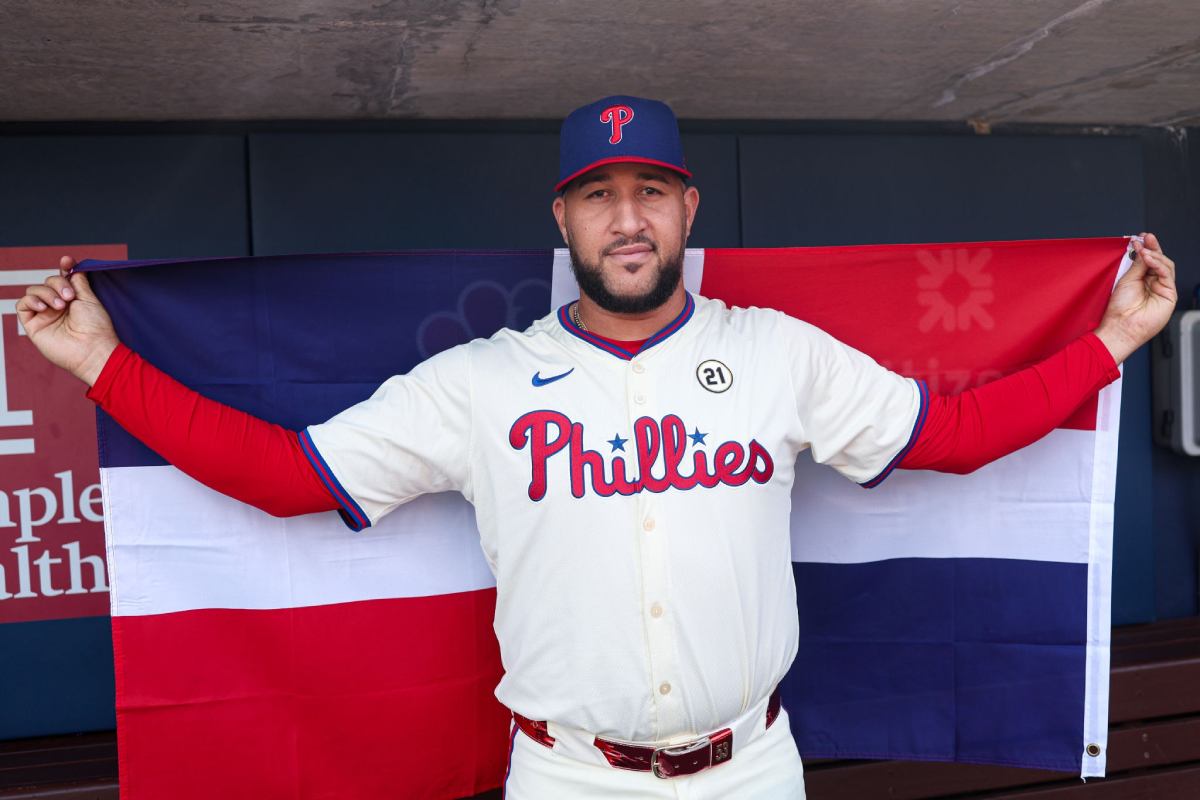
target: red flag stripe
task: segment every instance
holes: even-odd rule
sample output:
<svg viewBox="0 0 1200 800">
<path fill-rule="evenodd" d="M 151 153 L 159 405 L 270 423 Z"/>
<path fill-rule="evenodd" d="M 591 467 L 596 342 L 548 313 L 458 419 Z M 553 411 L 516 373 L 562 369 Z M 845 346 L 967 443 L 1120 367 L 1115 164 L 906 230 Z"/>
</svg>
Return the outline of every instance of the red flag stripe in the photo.
<svg viewBox="0 0 1200 800">
<path fill-rule="evenodd" d="M 706 250 L 701 293 L 733 305 L 768 305 L 816 325 L 902 374 L 926 380 L 931 391 L 950 395 L 1032 364 L 1099 324 L 1127 243 L 1121 236 L 1092 239 L 841 247 Z M 1082 407 L 1061 427 L 1088 430 L 1095 429 L 1096 405 L 1094 399 Z M 1040 264 L 1037 287 L 1027 285 L 1030 262 Z"/>
<path fill-rule="evenodd" d="M 186 800 L 217 797 L 278 798 L 341 797 L 372 798 L 443 798 L 468 796 L 499 785 L 503 777 L 510 716 L 492 694 L 502 672 L 492 625 L 496 592 L 492 589 L 454 594 L 273 610 L 214 609 L 113 618 L 118 690 L 122 795 Z M 429 764 L 473 763 L 477 769 L 429 769 Z"/>
</svg>

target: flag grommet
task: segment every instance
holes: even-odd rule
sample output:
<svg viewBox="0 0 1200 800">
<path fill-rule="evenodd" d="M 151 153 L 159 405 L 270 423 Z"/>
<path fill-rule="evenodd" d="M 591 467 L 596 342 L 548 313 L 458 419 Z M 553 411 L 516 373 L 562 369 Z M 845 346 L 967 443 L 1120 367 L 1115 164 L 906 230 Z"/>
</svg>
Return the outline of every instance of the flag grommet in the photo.
<svg viewBox="0 0 1200 800">
<path fill-rule="evenodd" d="M 1085 750 L 1088 756 L 1092 757 L 1096 757 L 1100 755 L 1101 749 L 1099 745 L 1094 743 L 1090 743 L 1086 746 Z"/>
</svg>

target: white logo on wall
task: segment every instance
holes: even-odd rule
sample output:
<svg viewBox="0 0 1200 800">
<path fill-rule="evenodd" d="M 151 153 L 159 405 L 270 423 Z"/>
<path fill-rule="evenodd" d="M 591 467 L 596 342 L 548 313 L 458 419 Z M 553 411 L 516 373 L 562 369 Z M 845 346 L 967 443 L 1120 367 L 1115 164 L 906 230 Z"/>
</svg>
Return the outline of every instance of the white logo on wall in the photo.
<svg viewBox="0 0 1200 800">
<path fill-rule="evenodd" d="M 30 426 L 33 422 L 32 410 L 10 409 L 9 404 L 9 397 L 5 356 L 4 325 L 0 323 L 0 429 L 21 426 Z M 41 283 L 47 278 L 58 272 L 50 270 L 0 270 L 0 286 L 27 286 Z M 35 441 L 31 438 L 0 438 L 0 456 L 35 453 Z M 0 299 L 0 315 L 16 315 L 16 299 Z M 25 335 L 18 321 L 17 329 L 19 335 Z"/>
<path fill-rule="evenodd" d="M 76 494 L 73 472 L 68 470 L 54 474 L 58 481 L 58 487 L 34 487 L 18 489 L 11 492 L 17 502 L 17 521 L 13 522 L 7 503 L 0 505 L 0 527 L 18 527 L 19 534 L 10 550 L 15 556 L 15 575 L 9 576 L 0 564 L 0 600 L 73 595 L 108 591 L 104 561 L 99 555 L 82 555 L 80 540 L 61 543 L 67 567 L 67 582 L 56 582 L 52 576 L 62 571 L 54 568 L 64 563 L 64 558 L 52 556 L 52 550 L 44 549 L 35 557 L 32 548 L 42 541 L 35 529 L 48 523 L 73 524 L 83 522 L 102 522 L 103 516 L 100 484 L 92 484 Z M 90 587 L 85 583 L 83 568 L 86 564 L 90 571 Z M 40 513 L 34 512 L 34 497 L 39 501 Z"/>
</svg>

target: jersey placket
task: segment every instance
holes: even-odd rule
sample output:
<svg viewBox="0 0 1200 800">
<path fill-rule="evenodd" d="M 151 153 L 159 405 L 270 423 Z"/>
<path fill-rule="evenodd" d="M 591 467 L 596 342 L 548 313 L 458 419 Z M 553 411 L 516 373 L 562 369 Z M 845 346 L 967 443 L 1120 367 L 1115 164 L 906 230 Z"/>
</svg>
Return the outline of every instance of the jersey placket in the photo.
<svg viewBox="0 0 1200 800">
<path fill-rule="evenodd" d="M 687 723 L 679 678 L 668 579 L 668 536 L 670 532 L 669 520 L 663 518 L 654 493 L 643 490 L 636 495 L 637 515 L 635 534 L 639 539 L 642 620 L 649 661 L 650 692 L 655 712 L 656 739 L 665 730 L 685 730 Z M 641 355 L 627 363 L 627 405 L 630 423 L 643 416 L 654 416 L 650 410 L 655 404 L 655 381 L 652 376 L 653 366 Z"/>
</svg>

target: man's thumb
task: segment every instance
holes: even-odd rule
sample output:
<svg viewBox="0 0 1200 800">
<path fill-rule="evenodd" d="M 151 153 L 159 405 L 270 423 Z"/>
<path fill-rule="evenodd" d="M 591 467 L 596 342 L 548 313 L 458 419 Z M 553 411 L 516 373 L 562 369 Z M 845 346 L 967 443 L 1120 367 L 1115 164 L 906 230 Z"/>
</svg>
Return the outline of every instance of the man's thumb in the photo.
<svg viewBox="0 0 1200 800">
<path fill-rule="evenodd" d="M 91 288 L 86 273 L 75 271 L 69 275 L 69 281 L 79 297 L 87 299 L 97 299 Z"/>
<path fill-rule="evenodd" d="M 1139 253 L 1134 259 L 1125 274 L 1122 280 L 1128 279 L 1130 282 L 1143 280 L 1148 270 L 1148 266 L 1145 262 L 1145 259 Z"/>
</svg>

